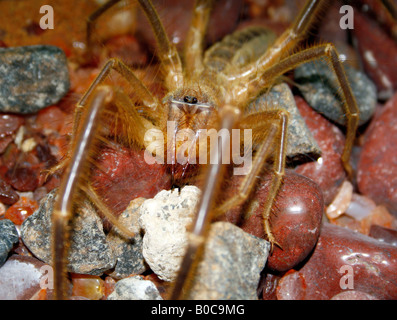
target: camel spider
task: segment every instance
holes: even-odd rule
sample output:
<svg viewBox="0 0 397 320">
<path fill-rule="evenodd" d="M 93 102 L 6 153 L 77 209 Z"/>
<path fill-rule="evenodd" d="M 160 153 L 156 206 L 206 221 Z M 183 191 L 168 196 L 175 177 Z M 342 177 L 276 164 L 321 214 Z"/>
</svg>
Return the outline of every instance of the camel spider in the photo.
<svg viewBox="0 0 397 320">
<path fill-rule="evenodd" d="M 271 187 L 262 213 L 264 230 L 271 245 L 277 245 L 277 239 L 273 236 L 269 220 L 272 205 L 283 179 L 286 155 L 288 111 L 275 108 L 247 114 L 247 105 L 266 89 L 270 88 L 280 76 L 301 64 L 320 58 L 325 58 L 336 75 L 344 102 L 343 107 L 347 121 L 346 141 L 341 160 L 348 174 L 353 173 L 349 161 L 359 118 L 357 105 L 335 47 L 330 42 L 303 49 L 297 47 L 317 18 L 326 1 L 322 0 L 308 0 L 293 24 L 266 50 L 258 54 L 253 50 L 252 39 L 266 36 L 267 31 L 258 27 L 236 33 L 227 41 L 221 42 L 204 52 L 203 40 L 214 0 L 196 0 L 192 21 L 186 41 L 183 60 L 167 36 L 157 13 L 150 0 L 138 0 L 152 27 L 158 45 L 157 50 L 165 86 L 169 92 L 160 100 L 151 93 L 128 66 L 118 59 L 109 59 L 76 107 L 70 150 L 64 177 L 59 188 L 58 200 L 54 208 L 52 227 L 53 260 L 55 273 L 55 298 L 65 300 L 67 291 L 65 282 L 67 245 L 70 232 L 68 226 L 73 214 L 73 206 L 79 192 L 86 196 L 123 232 L 130 234 L 127 229 L 120 226 L 90 185 L 78 184 L 81 179 L 89 181 L 85 167 L 90 162 L 89 153 L 98 133 L 98 128 L 110 109 L 114 107 L 124 121 L 122 130 L 127 136 L 126 141 L 132 145 L 146 147 L 144 136 L 147 130 L 156 128 L 165 133 L 168 121 L 175 121 L 178 129 L 189 128 L 196 132 L 208 128 L 232 130 L 233 128 L 252 129 L 255 138 L 252 145 L 254 150 L 252 165 L 242 182 L 236 195 L 214 209 L 214 203 L 223 177 L 222 152 L 225 140 L 214 151 L 218 161 L 207 166 L 205 185 L 190 234 L 189 243 L 171 299 L 180 298 L 187 279 L 194 269 L 213 218 L 242 203 L 249 195 L 255 183 L 255 178 L 268 159 L 272 158 L 272 174 Z M 129 82 L 134 91 L 134 101 L 123 91 L 101 84 L 113 69 Z M 88 40 L 91 35 L 93 23 L 104 11 L 121 0 L 111 0 L 92 15 L 88 23 Z M 239 65 L 232 64 L 238 54 L 245 61 Z M 242 55 L 241 47 L 247 55 Z"/>
</svg>

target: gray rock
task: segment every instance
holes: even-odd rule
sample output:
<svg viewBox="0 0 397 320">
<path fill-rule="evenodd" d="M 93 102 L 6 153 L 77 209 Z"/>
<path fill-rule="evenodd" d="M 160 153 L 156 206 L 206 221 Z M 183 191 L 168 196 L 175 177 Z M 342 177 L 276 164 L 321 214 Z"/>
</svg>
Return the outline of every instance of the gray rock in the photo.
<svg viewBox="0 0 397 320">
<path fill-rule="evenodd" d="M 331 67 L 324 60 L 320 60 L 303 64 L 295 69 L 295 80 L 299 85 L 298 87 L 306 100 L 311 107 L 325 116 L 339 124 L 345 125 L 346 121 L 345 114 L 342 109 L 341 90 L 338 84 L 337 79 Z M 360 117 L 359 125 L 366 123 L 371 117 L 375 110 L 377 100 L 376 87 L 368 77 L 362 72 L 355 69 L 345 63 L 344 68 L 359 109 Z"/>
<path fill-rule="evenodd" d="M 163 300 L 157 288 L 152 282 L 148 280 L 144 280 L 138 276 L 126 278 L 121 280 L 116 283 L 114 291 L 108 296 L 107 300 Z"/>
<path fill-rule="evenodd" d="M 95 210 L 87 201 L 84 207 L 79 209 L 75 214 L 75 218 L 73 219 L 71 240 L 69 249 L 67 269 L 71 272 L 85 274 L 99 275 L 115 266 L 115 259 L 109 245 L 106 241 L 106 237 L 103 231 L 102 223 Z M 51 248 L 51 218 L 57 190 L 56 188 L 41 200 L 39 209 L 32 215 L 25 220 L 21 227 L 21 237 L 24 243 L 38 259 L 52 265 Z"/>
<path fill-rule="evenodd" d="M 141 205 L 145 200 L 144 198 L 137 198 L 131 202 L 125 211 L 119 216 L 118 221 L 123 225 L 127 227 L 129 231 L 134 233 L 135 237 L 131 239 L 124 235 L 114 226 L 107 236 L 106 239 L 110 246 L 116 259 L 116 265 L 114 271 L 109 275 L 117 279 L 124 278 L 132 274 L 141 274 L 149 268 L 145 262 L 142 252 L 142 236 L 140 232 L 140 228 L 138 223 L 139 213 L 139 209 Z"/>
<path fill-rule="evenodd" d="M 19 239 L 18 231 L 17 230 L 13 222 L 7 219 L 3 219 L 5 220 L 0 220 L 0 267 L 4 264 L 7 258 L 10 251 L 14 245 L 18 243 Z"/>
<path fill-rule="evenodd" d="M 35 112 L 47 106 L 57 103 L 68 91 L 70 86 L 68 69 L 66 57 L 63 51 L 58 47 L 46 45 L 38 45 L 34 46 L 0 48 L 0 111 L 26 114 Z"/>
<path fill-rule="evenodd" d="M 303 155 L 308 155 L 311 157 L 316 157 L 321 155 L 321 150 L 312 135 L 301 115 L 297 107 L 292 93 L 288 85 L 284 83 L 275 86 L 267 93 L 261 95 L 253 102 L 248 107 L 247 112 L 251 113 L 258 112 L 270 109 L 280 108 L 288 111 L 289 115 L 288 131 L 287 150 L 287 156 L 292 159 L 299 159 L 303 157 Z"/>
<path fill-rule="evenodd" d="M 265 266 L 270 248 L 270 243 L 265 240 L 256 237 L 245 232 L 236 226 L 227 222 L 217 222 L 212 224 L 210 232 L 206 242 L 203 257 L 198 265 L 194 279 L 192 281 L 192 286 L 189 292 L 188 299 L 193 299 L 198 300 L 202 299 L 233 300 L 257 300 L 257 289 L 260 278 L 260 273 Z"/>
</svg>

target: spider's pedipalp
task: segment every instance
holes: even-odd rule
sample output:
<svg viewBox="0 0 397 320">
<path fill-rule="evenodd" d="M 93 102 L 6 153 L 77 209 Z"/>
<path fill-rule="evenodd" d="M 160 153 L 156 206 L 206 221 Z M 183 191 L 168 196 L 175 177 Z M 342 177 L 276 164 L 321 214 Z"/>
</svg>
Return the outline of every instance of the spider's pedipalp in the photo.
<svg viewBox="0 0 397 320">
<path fill-rule="evenodd" d="M 203 59 L 203 53 L 204 37 L 208 24 L 211 9 L 215 0 L 196 0 L 194 9 L 193 14 L 192 22 L 189 29 L 185 43 L 185 50 L 184 54 L 185 66 L 185 76 L 192 78 L 197 77 L 204 70 Z"/>
<path fill-rule="evenodd" d="M 223 155 L 223 150 L 227 149 L 228 140 L 217 137 L 222 141 L 214 146 L 218 149 L 210 151 L 215 154 L 216 161 L 208 166 L 204 180 L 205 189 L 203 191 L 198 204 L 196 216 L 193 222 L 190 230 L 189 241 L 185 256 L 183 258 L 178 276 L 172 292 L 171 299 L 177 299 L 183 296 L 183 291 L 188 290 L 189 280 L 192 276 L 201 254 L 206 236 L 209 231 L 209 227 L 214 213 L 213 207 L 218 194 L 221 180 L 224 172 Z M 236 124 L 241 114 L 237 107 L 225 105 L 221 108 L 220 121 L 218 129 L 231 131 Z"/>
</svg>

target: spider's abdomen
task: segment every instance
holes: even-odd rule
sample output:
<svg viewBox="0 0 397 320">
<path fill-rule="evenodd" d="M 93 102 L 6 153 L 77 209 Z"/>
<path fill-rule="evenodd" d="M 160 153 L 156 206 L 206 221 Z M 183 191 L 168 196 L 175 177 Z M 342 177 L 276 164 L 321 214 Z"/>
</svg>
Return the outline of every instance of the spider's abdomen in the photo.
<svg viewBox="0 0 397 320">
<path fill-rule="evenodd" d="M 237 31 L 232 34 L 227 36 L 209 48 L 205 53 L 204 60 L 204 64 L 208 71 L 226 73 L 230 70 L 234 70 L 254 61 L 265 52 L 268 47 L 275 41 L 276 35 L 271 30 L 257 26 L 253 26 Z"/>
</svg>

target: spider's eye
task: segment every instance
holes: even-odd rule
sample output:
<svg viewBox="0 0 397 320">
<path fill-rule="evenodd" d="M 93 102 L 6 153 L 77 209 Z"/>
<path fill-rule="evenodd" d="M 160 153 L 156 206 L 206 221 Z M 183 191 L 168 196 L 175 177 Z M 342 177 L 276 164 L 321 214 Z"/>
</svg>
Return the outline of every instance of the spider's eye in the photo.
<svg viewBox="0 0 397 320">
<path fill-rule="evenodd" d="M 196 104 L 198 101 L 196 97 L 189 96 L 185 96 L 184 98 L 184 102 L 189 103 Z"/>
</svg>

